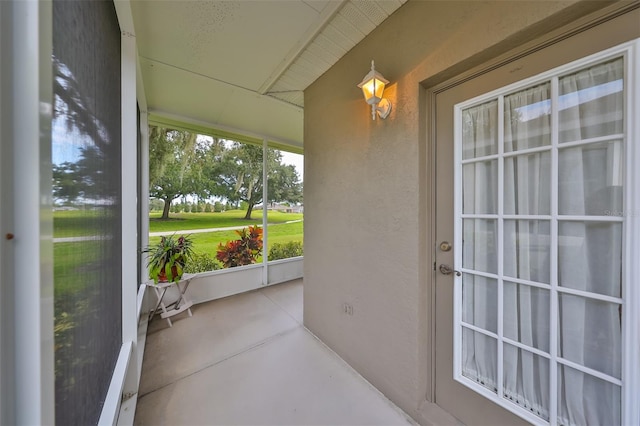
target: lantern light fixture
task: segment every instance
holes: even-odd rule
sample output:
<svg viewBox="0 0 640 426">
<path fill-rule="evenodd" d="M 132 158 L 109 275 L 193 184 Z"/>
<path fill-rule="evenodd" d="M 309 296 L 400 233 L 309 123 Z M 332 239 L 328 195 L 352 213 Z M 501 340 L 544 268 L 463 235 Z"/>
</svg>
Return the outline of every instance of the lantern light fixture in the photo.
<svg viewBox="0 0 640 426">
<path fill-rule="evenodd" d="M 371 105 L 372 119 L 376 120 L 376 112 L 380 118 L 385 119 L 389 114 L 392 108 L 392 104 L 386 99 L 382 97 L 385 86 L 389 81 L 383 77 L 380 73 L 375 70 L 374 62 L 372 59 L 370 72 L 365 76 L 360 84 L 357 86 L 362 89 L 367 104 Z"/>
</svg>

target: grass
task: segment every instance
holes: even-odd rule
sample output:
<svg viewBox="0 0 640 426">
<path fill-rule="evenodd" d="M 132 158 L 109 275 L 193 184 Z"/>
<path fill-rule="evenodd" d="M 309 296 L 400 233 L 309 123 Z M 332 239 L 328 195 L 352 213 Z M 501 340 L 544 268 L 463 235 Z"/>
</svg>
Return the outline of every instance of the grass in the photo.
<svg viewBox="0 0 640 426">
<path fill-rule="evenodd" d="M 254 212 L 250 221 L 243 219 L 245 212 L 240 210 L 233 210 L 221 213 L 188 213 L 172 214 L 172 220 L 159 220 L 160 213 L 152 214 L 150 221 L 150 232 L 165 232 L 188 231 L 194 229 L 203 229 L 238 226 L 262 225 L 262 211 Z M 303 214 L 268 212 L 268 237 L 267 246 L 263 253 L 268 253 L 273 244 L 291 241 L 298 241 L 303 242 L 303 222 L 286 223 L 286 222 L 302 220 Z M 194 252 L 208 254 L 215 257 L 219 244 L 232 240 L 238 239 L 237 233 L 233 230 L 220 231 L 192 234 Z M 161 237 L 150 237 L 150 244 L 156 244 Z"/>
<path fill-rule="evenodd" d="M 85 209 L 61 211 L 54 211 L 54 218 L 53 222 L 55 238 L 70 237 L 87 236 L 99 234 L 99 230 L 103 219 L 109 213 L 107 209 L 98 208 L 94 210 L 85 210 Z"/>
<path fill-rule="evenodd" d="M 182 230 L 202 229 L 253 225 L 262 223 L 262 211 L 253 212 L 251 220 L 244 220 L 245 212 L 240 210 L 232 210 L 219 213 L 172 213 L 169 220 L 160 220 L 161 213 L 157 212 L 150 213 L 150 232 L 170 232 Z M 88 236 L 99 234 L 102 218 L 110 213 L 107 207 L 90 210 L 70 210 L 54 212 L 54 238 Z M 268 223 L 282 223 L 303 218 L 303 214 L 274 212 L 268 212 Z"/>
<path fill-rule="evenodd" d="M 92 284 L 88 280 L 87 275 L 93 272 L 94 267 L 99 265 L 101 242 L 97 241 L 85 241 L 81 242 L 54 243 L 54 269 L 55 295 L 56 299 L 64 297 L 70 293 L 76 293 L 84 291 L 85 287 Z"/>
<path fill-rule="evenodd" d="M 239 226 L 260 225 L 262 222 L 262 211 L 254 211 L 251 220 L 244 219 L 245 212 L 241 210 L 233 210 L 219 213 L 174 213 L 170 215 L 170 220 L 161 220 L 159 212 L 150 214 L 150 232 L 168 232 L 181 230 L 202 229 Z M 275 212 L 271 211 L 268 214 L 268 223 L 282 223 L 294 220 L 301 220 L 304 214 Z"/>
<path fill-rule="evenodd" d="M 225 243 L 230 240 L 234 240 L 239 238 L 235 231 L 230 231 L 219 231 L 203 233 L 196 233 L 191 235 L 194 243 L 194 251 L 201 253 L 205 253 L 215 257 L 219 243 Z M 291 241 L 298 241 L 303 242 L 303 222 L 296 222 L 294 223 L 269 225 L 267 247 L 265 251 L 267 253 L 273 244 Z M 154 244 L 158 242 L 161 237 L 150 237 L 150 244 Z"/>
<path fill-rule="evenodd" d="M 56 299 L 63 298 L 67 295 L 82 292 L 87 285 L 86 275 L 97 263 L 101 249 L 100 242 L 83 241 L 79 242 L 54 243 L 54 270 Z M 255 212 L 251 221 L 243 220 L 244 212 L 239 210 L 220 213 L 193 213 L 171 214 L 172 219 L 167 221 L 158 220 L 160 213 L 152 214 L 150 220 L 150 232 L 169 232 L 237 226 L 261 225 L 262 221 L 261 211 Z M 102 219 L 109 211 L 103 209 L 54 211 L 54 234 L 55 238 L 96 235 Z M 268 241 L 264 253 L 268 253 L 273 244 L 294 241 L 303 242 L 303 222 L 285 223 L 302 219 L 304 214 L 269 212 Z M 192 234 L 195 252 L 205 253 L 215 257 L 219 244 L 239 238 L 235 231 L 227 230 Z M 158 243 L 160 237 L 150 237 L 150 244 Z"/>
</svg>

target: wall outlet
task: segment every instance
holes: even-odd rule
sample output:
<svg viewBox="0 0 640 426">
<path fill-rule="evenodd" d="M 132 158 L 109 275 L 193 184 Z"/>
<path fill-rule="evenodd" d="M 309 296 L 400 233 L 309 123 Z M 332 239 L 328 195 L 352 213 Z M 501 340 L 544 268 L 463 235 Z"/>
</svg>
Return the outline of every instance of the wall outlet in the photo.
<svg viewBox="0 0 640 426">
<path fill-rule="evenodd" d="M 344 303 L 343 306 L 343 313 L 344 313 L 351 316 L 352 314 L 353 316 L 353 307 L 352 305 L 348 303 Z"/>
</svg>

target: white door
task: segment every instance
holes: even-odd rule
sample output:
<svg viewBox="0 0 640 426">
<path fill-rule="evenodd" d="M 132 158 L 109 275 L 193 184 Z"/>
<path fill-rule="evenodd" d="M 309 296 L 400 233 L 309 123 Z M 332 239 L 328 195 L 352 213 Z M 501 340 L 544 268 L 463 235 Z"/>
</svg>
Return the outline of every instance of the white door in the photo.
<svg viewBox="0 0 640 426">
<path fill-rule="evenodd" d="M 637 328 L 638 292 L 631 279 L 632 255 L 638 244 L 626 238 L 638 223 L 629 207 L 638 202 L 631 170 L 640 163 L 634 133 L 633 104 L 637 98 L 636 41 L 568 62 L 581 52 L 576 48 L 564 58 L 552 49 L 565 52 L 571 43 L 542 51 L 502 69 L 436 94 L 436 344 L 435 401 L 467 424 L 513 424 L 525 421 L 538 424 L 627 424 L 637 418 L 637 410 L 631 407 L 634 369 L 624 367 L 639 361 L 629 348 L 637 344 Z M 595 35 L 583 34 L 579 44 L 585 54 L 597 47 L 584 42 Z M 524 70 L 523 76 L 510 71 Z"/>
</svg>

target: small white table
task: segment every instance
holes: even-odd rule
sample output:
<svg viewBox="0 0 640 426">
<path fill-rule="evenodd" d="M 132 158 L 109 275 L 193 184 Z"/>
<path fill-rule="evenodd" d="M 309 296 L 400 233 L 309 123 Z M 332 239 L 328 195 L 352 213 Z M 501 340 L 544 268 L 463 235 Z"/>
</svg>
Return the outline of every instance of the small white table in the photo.
<svg viewBox="0 0 640 426">
<path fill-rule="evenodd" d="M 190 317 L 192 316 L 191 307 L 193 304 L 192 300 L 187 299 L 185 295 L 191 280 L 195 276 L 184 274 L 182 279 L 177 282 L 160 282 L 156 284 L 152 281 L 145 283 L 146 286 L 153 288 L 157 297 L 157 302 L 154 309 L 149 313 L 149 323 L 155 314 L 160 313 L 162 319 L 166 319 L 170 327 L 172 327 L 172 323 L 170 317 L 181 313 L 187 310 Z M 179 297 L 177 301 L 167 305 L 162 301 L 168 289 L 173 286 L 176 286 L 179 293 Z"/>
</svg>

